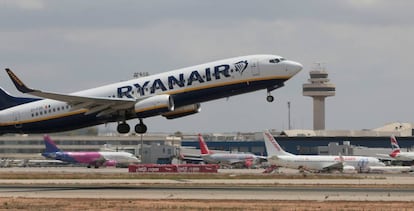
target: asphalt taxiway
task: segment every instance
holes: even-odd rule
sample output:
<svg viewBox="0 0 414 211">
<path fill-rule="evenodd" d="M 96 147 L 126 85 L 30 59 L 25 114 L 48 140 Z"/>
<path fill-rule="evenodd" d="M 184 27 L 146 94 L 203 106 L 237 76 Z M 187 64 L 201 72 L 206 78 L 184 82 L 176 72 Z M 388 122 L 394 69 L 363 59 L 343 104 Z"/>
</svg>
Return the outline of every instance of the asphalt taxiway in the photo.
<svg viewBox="0 0 414 211">
<path fill-rule="evenodd" d="M 225 185 L 202 187 L 204 186 L 186 186 L 164 185 L 160 186 L 156 185 L 132 186 L 133 187 L 121 186 L 85 186 L 75 185 L 47 186 L 35 187 L 30 185 L 18 186 L 11 185 L 7 186 L 2 185 L 0 191 L 0 197 L 50 198 L 96 198 L 119 199 L 206 199 L 229 200 L 237 199 L 246 200 L 317 200 L 362 201 L 414 201 L 414 196 L 413 189 L 389 188 L 348 188 L 326 187 L 308 187 L 304 186 L 294 187 L 293 186 L 283 187 L 271 186 L 273 187 L 259 186 L 250 187 L 246 186 Z"/>
<path fill-rule="evenodd" d="M 95 198 L 118 199 L 212 199 L 265 200 L 318 200 L 363 201 L 414 201 L 414 176 L 409 174 L 383 174 L 379 175 L 365 175 L 351 179 L 264 179 L 259 176 L 255 179 L 126 179 L 5 179 L 0 179 L 0 197 L 54 198 Z M 64 172 L 89 171 L 109 174 L 115 172 L 126 172 L 126 169 L 45 168 L 41 169 L 35 168 L 28 169 L 0 169 L 0 173 L 4 171 L 25 172 L 29 174 L 34 171 L 57 172 Z M 226 173 L 238 174 L 256 172 L 257 175 L 259 170 L 225 170 Z"/>
</svg>

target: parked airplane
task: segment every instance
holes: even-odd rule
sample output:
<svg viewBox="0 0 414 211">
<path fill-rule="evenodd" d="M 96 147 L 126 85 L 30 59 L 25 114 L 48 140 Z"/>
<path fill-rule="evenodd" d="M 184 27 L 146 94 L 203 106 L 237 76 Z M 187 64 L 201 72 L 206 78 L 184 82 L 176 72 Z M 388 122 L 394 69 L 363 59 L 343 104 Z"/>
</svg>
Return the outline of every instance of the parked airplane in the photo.
<svg viewBox="0 0 414 211">
<path fill-rule="evenodd" d="M 139 161 L 136 156 L 130 153 L 126 152 L 65 152 L 60 150 L 57 146 L 50 138 L 47 134 L 44 137 L 45 151 L 41 155 L 45 157 L 70 163 L 74 163 L 87 164 L 88 168 L 92 166 L 98 168 L 101 166 L 115 166 L 118 164 L 124 164 L 126 165 L 132 163 L 138 163 Z"/>
<path fill-rule="evenodd" d="M 390 139 L 391 139 L 391 146 L 393 151 L 389 154 L 390 157 L 396 160 L 407 161 L 413 161 L 414 159 L 414 152 L 401 152 L 401 150 L 397 141 L 394 135 L 392 135 Z"/>
<path fill-rule="evenodd" d="M 248 167 L 248 168 L 255 164 L 257 164 L 263 161 L 267 160 L 267 158 L 262 156 L 257 156 L 253 154 L 249 153 L 215 153 L 210 150 L 209 149 L 203 138 L 201 134 L 199 134 L 198 140 L 199 138 L 200 149 L 201 155 L 205 163 L 223 164 L 228 165 L 236 166 L 237 165 L 243 165 L 244 167 Z"/>
<path fill-rule="evenodd" d="M 111 122 L 118 122 L 118 133 L 129 133 L 130 127 L 125 121 L 136 117 L 141 121 L 135 127 L 136 133 L 143 133 L 147 132 L 147 127 L 143 122 L 144 118 L 161 115 L 168 119 L 172 119 L 194 114 L 200 112 L 200 103 L 212 100 L 255 91 L 267 88 L 267 101 L 272 102 L 274 98 L 269 92 L 284 86 L 284 82 L 291 78 L 302 69 L 302 64 L 274 55 L 251 55 L 217 61 L 145 77 L 135 79 L 86 90 L 70 94 L 62 94 L 37 90 L 28 87 L 9 69 L 5 69 L 19 91 L 46 99 L 13 97 L 0 89 L 0 134 L 9 133 L 45 133 L 71 130 Z"/>
<path fill-rule="evenodd" d="M 269 163 L 275 165 L 283 167 L 298 169 L 317 171 L 326 171 L 337 170 L 350 172 L 355 171 L 363 172 L 368 171 L 368 167 L 373 166 L 385 166 L 385 164 L 381 162 L 376 158 L 372 157 L 356 156 L 345 156 L 315 155 L 295 155 L 284 151 L 272 135 L 268 131 L 264 131 L 264 139 L 266 148 L 268 155 L 268 159 Z"/>
</svg>

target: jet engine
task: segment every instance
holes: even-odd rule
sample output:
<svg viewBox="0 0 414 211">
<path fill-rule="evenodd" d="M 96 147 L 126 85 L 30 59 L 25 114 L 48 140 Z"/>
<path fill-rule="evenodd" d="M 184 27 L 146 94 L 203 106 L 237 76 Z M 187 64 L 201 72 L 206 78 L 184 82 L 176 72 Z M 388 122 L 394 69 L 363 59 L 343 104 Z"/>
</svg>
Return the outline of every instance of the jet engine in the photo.
<svg viewBox="0 0 414 211">
<path fill-rule="evenodd" d="M 138 118 L 144 118 L 154 116 L 161 114 L 165 112 L 170 112 L 174 111 L 174 102 L 171 96 L 166 94 L 162 94 L 164 95 L 157 95 L 138 101 L 135 105 L 135 111 Z"/>
<path fill-rule="evenodd" d="M 194 104 L 186 106 L 179 107 L 177 108 L 173 111 L 167 112 L 162 114 L 162 116 L 166 117 L 168 119 L 173 119 L 182 117 L 198 113 L 201 111 L 201 106 L 198 102 L 197 104 Z"/>
<path fill-rule="evenodd" d="M 117 165 L 117 161 L 115 160 L 107 160 L 104 164 L 104 166 L 109 167 L 115 167 Z"/>
</svg>

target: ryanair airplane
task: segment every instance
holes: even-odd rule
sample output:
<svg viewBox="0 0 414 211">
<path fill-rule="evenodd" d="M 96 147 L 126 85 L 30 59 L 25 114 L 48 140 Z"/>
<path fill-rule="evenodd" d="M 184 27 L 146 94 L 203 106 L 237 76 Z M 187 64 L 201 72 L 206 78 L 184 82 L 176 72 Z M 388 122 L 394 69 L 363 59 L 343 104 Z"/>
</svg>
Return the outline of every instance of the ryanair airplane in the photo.
<svg viewBox="0 0 414 211">
<path fill-rule="evenodd" d="M 272 102 L 274 98 L 270 92 L 283 86 L 285 81 L 297 74 L 302 68 L 302 64 L 274 55 L 250 55 L 217 61 L 126 81 L 68 94 L 48 92 L 30 88 L 23 83 L 9 68 L 5 70 L 19 91 L 41 98 L 25 98 L 12 96 L 0 88 L 0 134 L 11 133 L 45 133 L 65 131 L 112 122 L 118 122 L 117 131 L 121 133 L 129 133 L 130 127 L 125 121 L 137 117 L 140 121 L 135 127 L 135 132 L 141 134 L 147 132 L 147 127 L 143 122 L 144 118 L 161 115 L 168 119 L 172 119 L 194 114 L 200 112 L 200 103 L 212 100 L 255 91 L 267 88 L 267 101 Z"/>
</svg>

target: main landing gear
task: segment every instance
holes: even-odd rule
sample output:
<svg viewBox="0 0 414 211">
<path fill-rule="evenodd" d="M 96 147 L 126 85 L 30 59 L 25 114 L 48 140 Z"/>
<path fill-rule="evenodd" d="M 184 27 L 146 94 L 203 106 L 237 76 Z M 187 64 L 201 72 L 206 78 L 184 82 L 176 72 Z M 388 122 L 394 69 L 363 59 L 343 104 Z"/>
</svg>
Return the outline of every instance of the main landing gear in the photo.
<svg viewBox="0 0 414 211">
<path fill-rule="evenodd" d="M 117 129 L 118 133 L 125 134 L 130 132 L 130 127 L 124 120 L 123 122 L 118 124 Z M 142 119 L 140 119 L 140 123 L 135 126 L 135 132 L 139 134 L 143 134 L 147 132 L 147 126 L 143 123 Z"/>
<path fill-rule="evenodd" d="M 147 126 L 143 123 L 142 119 L 139 119 L 140 123 L 135 126 L 135 132 L 139 134 L 143 134 L 146 133 L 147 129 Z"/>
</svg>

